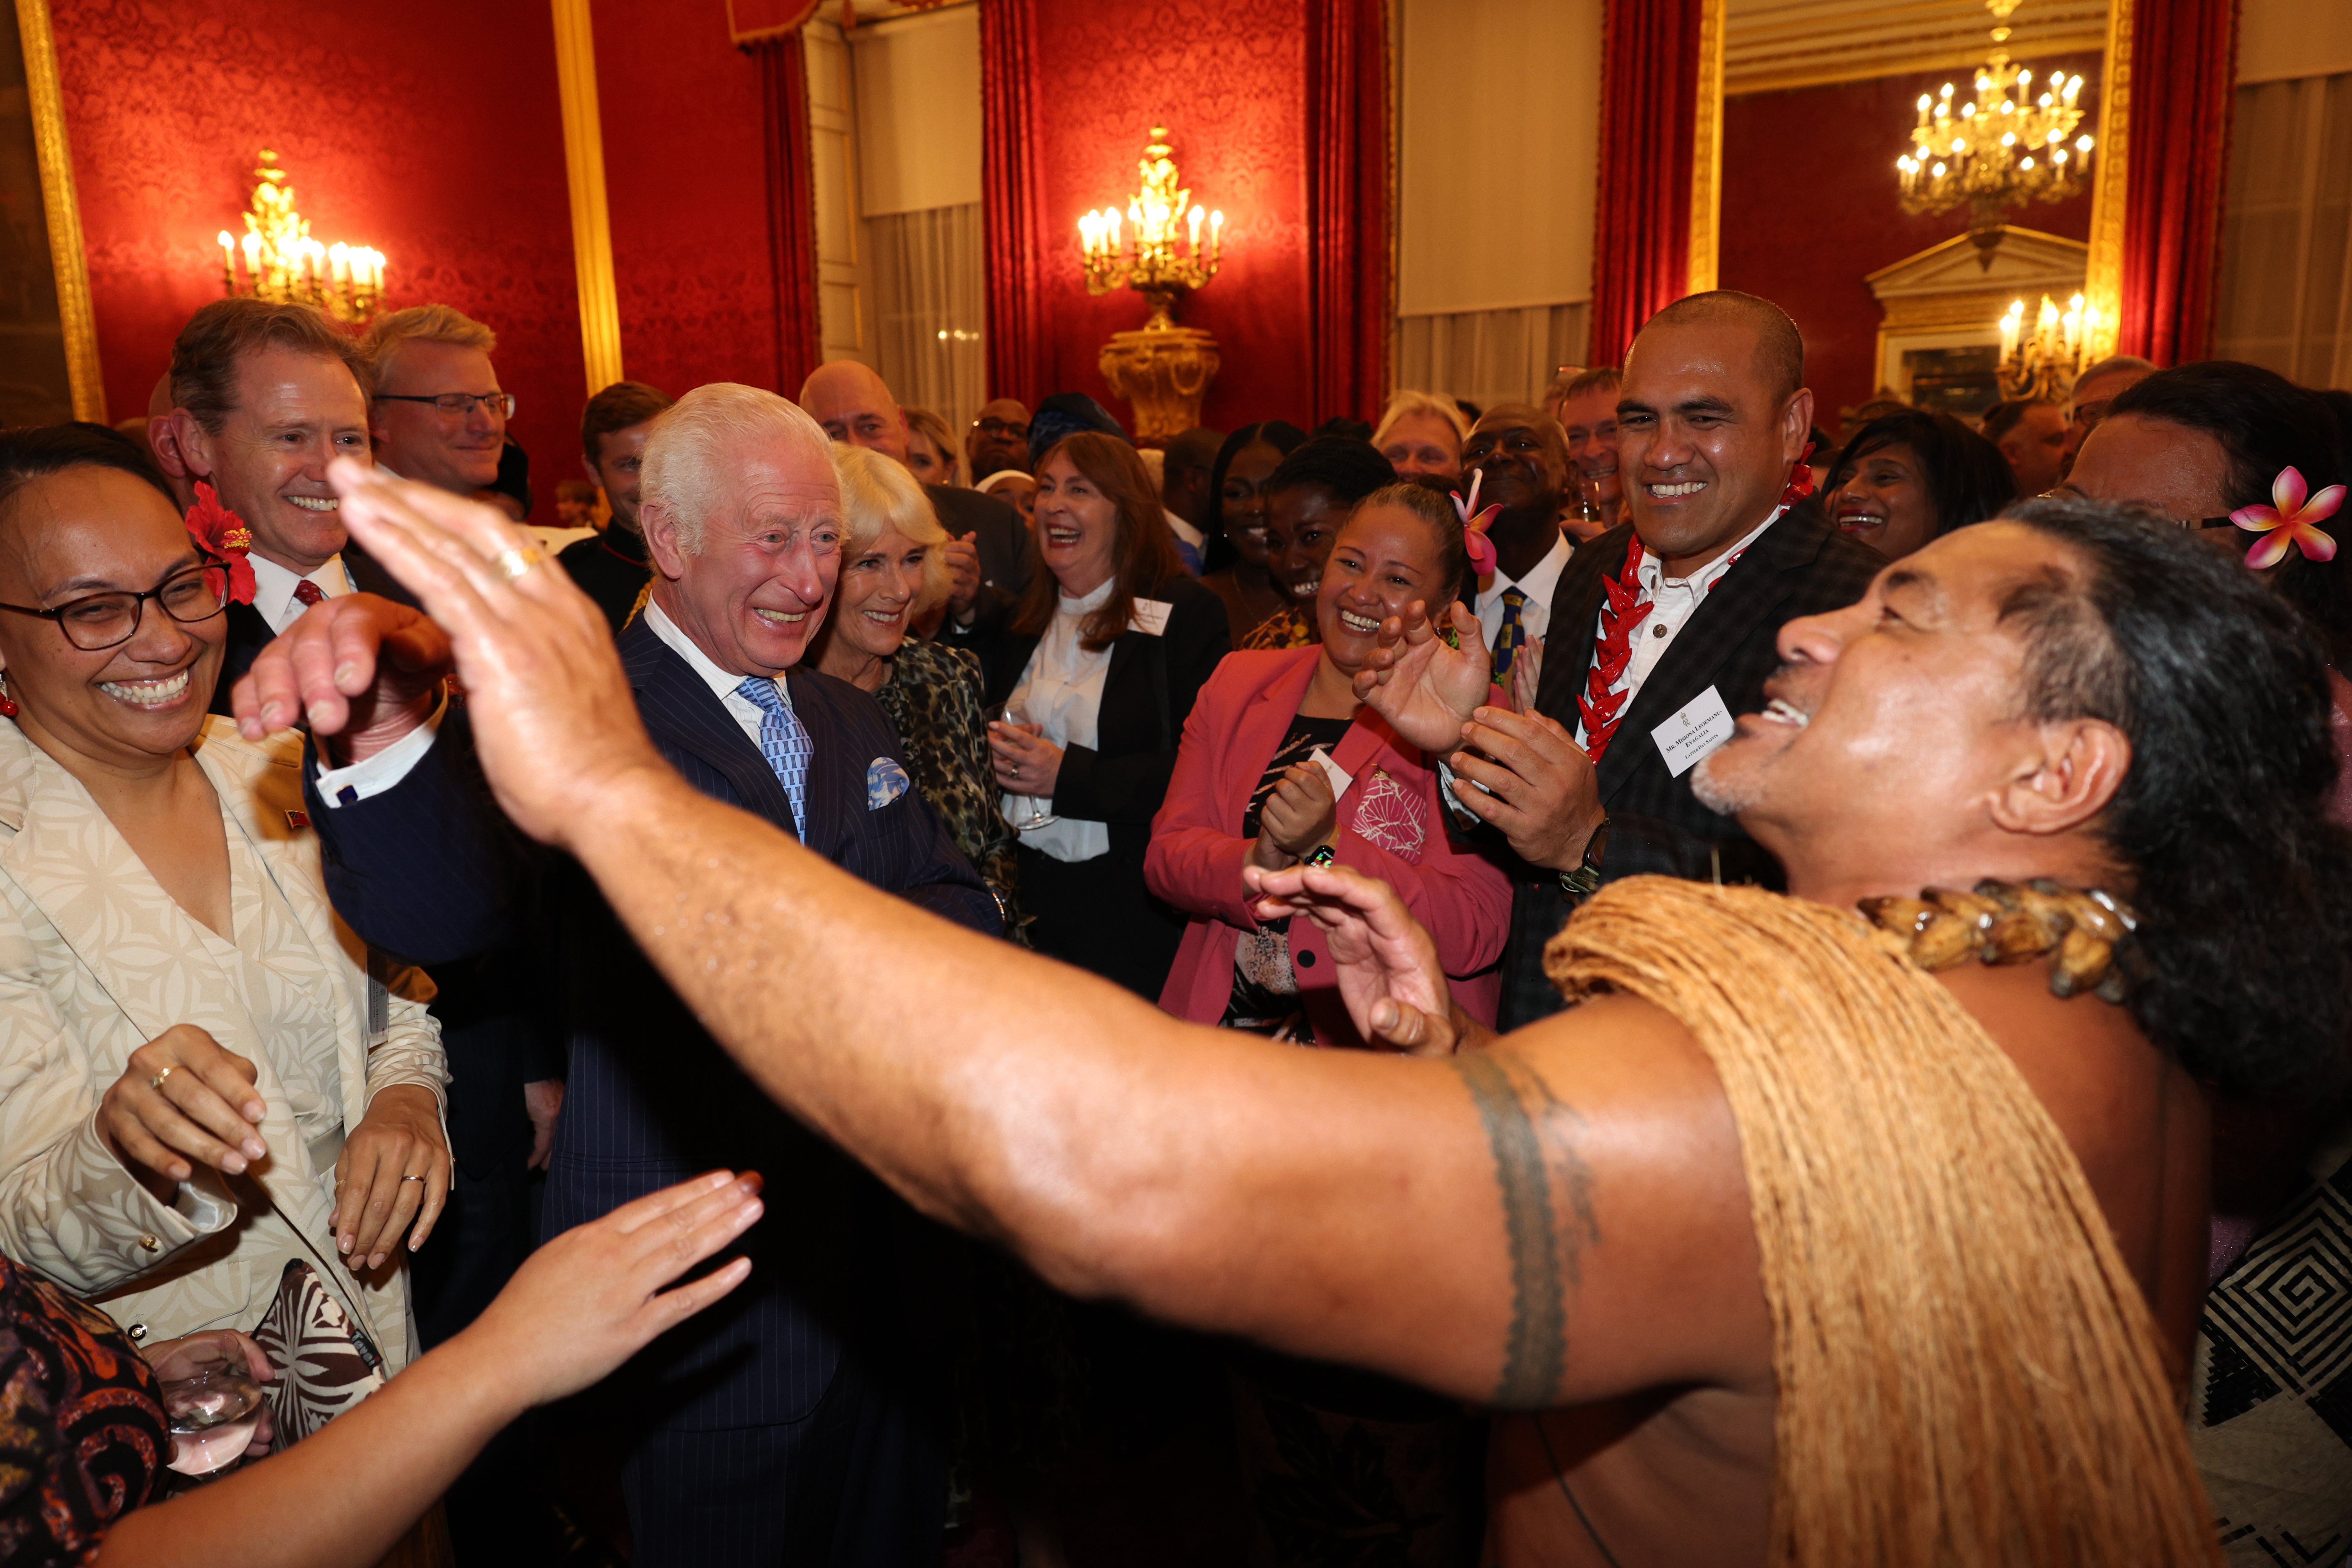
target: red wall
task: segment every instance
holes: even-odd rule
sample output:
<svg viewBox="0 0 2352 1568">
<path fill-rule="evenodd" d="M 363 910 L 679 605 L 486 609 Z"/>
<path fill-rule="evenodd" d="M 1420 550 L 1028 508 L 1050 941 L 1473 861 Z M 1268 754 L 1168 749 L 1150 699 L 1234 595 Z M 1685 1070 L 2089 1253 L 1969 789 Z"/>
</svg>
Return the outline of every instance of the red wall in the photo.
<svg viewBox="0 0 2352 1568">
<path fill-rule="evenodd" d="M 551 14 L 544 5 L 405 0 L 394 10 L 310 0 L 50 0 L 110 418 L 142 414 L 186 315 L 220 293 L 218 230 L 241 234 L 259 147 L 278 151 L 316 237 L 372 244 L 386 254 L 389 305 L 446 300 L 498 331 L 499 380 L 520 401 L 512 433 L 531 455 L 539 517 L 552 517 L 554 481 L 571 474 L 584 382 Z"/>
<path fill-rule="evenodd" d="M 1132 289 L 1090 298 L 1081 270 L 1076 219 L 1085 212 L 1133 194 L 1147 133 L 1156 122 L 1169 127 L 1180 173 L 1196 202 L 1227 215 L 1220 276 L 1180 305 L 1177 320 L 1216 335 L 1223 367 L 1206 399 L 1204 421 L 1222 429 L 1272 416 L 1307 423 L 1311 405 L 1306 216 L 1305 8 L 1302 0 L 1181 0 L 1173 5 L 1125 6 L 1091 0 L 1035 0 L 1037 64 L 1045 83 L 1037 100 L 1041 243 L 1045 269 L 1041 314 L 1051 390 L 1082 390 L 1129 420 L 1130 407 L 1113 397 L 1096 363 L 1111 332 L 1142 326 L 1147 309 Z"/>
<path fill-rule="evenodd" d="M 768 244 L 761 89 L 755 63 L 730 43 L 726 8 L 713 0 L 595 0 L 593 12 L 610 216 L 625 374 L 676 395 L 705 382 L 731 381 L 773 388 L 776 375 L 775 308 Z"/>
<path fill-rule="evenodd" d="M 1808 342 L 1808 381 L 1816 393 L 1819 424 L 1834 434 L 1840 407 L 1864 402 L 1877 389 L 1876 333 L 1882 314 L 1865 276 L 1968 229 L 1965 207 L 1936 217 L 1910 217 L 1899 207 L 1895 154 L 1906 149 L 1919 96 L 1952 80 L 1965 95 L 1969 77 L 1952 70 L 1820 88 L 1733 97 L 1726 102 L 1719 262 L 1720 285 L 1770 298 L 1791 314 Z M 2011 224 L 2075 239 L 2088 238 L 2090 195 L 2066 201 L 2011 211 Z M 2084 129 L 2095 129 L 2103 58 L 2091 54 L 2025 60 L 2040 77 L 2061 68 L 2086 76 Z"/>
</svg>

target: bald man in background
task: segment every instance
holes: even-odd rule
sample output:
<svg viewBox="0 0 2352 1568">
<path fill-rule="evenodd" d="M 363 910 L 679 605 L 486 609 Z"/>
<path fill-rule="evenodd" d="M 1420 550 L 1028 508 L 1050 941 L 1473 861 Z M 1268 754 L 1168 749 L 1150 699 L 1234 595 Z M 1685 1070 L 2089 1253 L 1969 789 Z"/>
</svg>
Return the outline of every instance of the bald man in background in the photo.
<svg viewBox="0 0 2352 1568">
<path fill-rule="evenodd" d="M 957 625 L 970 625 L 994 595 L 1017 600 L 1029 581 L 1029 535 L 1017 512 L 1004 501 L 972 489 L 928 484 L 922 487 L 950 539 L 948 554 L 952 578 L 949 616 Z M 841 359 L 821 366 L 805 380 L 797 401 L 835 442 L 875 449 L 907 465 L 909 426 L 903 410 L 880 375 L 860 362 Z M 974 482 L 983 476 L 975 465 Z"/>
</svg>

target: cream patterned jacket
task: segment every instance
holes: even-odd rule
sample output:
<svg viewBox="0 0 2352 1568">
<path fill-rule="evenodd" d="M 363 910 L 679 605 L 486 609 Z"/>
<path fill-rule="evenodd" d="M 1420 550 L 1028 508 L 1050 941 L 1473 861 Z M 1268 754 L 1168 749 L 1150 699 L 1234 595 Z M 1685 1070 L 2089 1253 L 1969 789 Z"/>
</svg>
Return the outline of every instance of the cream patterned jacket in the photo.
<svg viewBox="0 0 2352 1568">
<path fill-rule="evenodd" d="M 410 1343 L 405 1274 L 398 1257 L 362 1282 L 342 1267 L 331 1239 L 331 1158 L 316 1169 L 278 1076 L 279 1042 L 255 1021 L 276 1011 L 213 952 L 82 786 L 11 723 L 0 722 L 0 1252 L 101 1306 L 125 1326 L 145 1325 L 148 1342 L 217 1326 L 250 1330 L 270 1302 L 287 1261 L 306 1255 L 286 1224 L 246 1185 L 202 1170 L 169 1206 L 155 1200 L 112 1155 L 96 1131 L 96 1108 L 135 1049 L 175 1024 L 195 1025 L 257 1065 L 268 1155 L 250 1173 L 327 1260 L 341 1298 L 356 1310 L 394 1370 L 406 1363 Z M 323 888 L 319 845 L 302 813 L 299 742 L 289 733 L 258 747 L 241 740 L 226 719 L 208 718 L 194 754 L 220 798 L 232 854 L 248 853 L 292 913 L 280 928 L 301 935 L 269 953 L 272 982 L 331 995 L 344 1131 L 358 1127 L 370 1098 L 390 1084 L 423 1084 L 444 1100 L 447 1075 L 436 1022 L 425 1010 L 431 985 L 418 971 L 390 971 L 371 1039 L 371 984 L 363 944 L 335 918 Z"/>
</svg>

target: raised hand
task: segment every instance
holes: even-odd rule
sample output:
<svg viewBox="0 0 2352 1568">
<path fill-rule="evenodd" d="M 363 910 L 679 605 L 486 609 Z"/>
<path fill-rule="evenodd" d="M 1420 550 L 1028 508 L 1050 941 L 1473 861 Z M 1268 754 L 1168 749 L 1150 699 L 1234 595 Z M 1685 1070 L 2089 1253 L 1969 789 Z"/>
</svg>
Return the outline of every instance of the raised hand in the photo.
<svg viewBox="0 0 2352 1568">
<path fill-rule="evenodd" d="M 961 622 L 969 617 L 982 581 L 974 533 L 950 537 L 942 552 L 950 569 L 950 591 L 948 603 L 950 610 Z"/>
<path fill-rule="evenodd" d="M 307 720 L 315 736 L 335 736 L 341 761 L 356 762 L 389 745 L 429 717 L 451 663 L 450 639 L 433 621 L 408 606 L 368 593 L 322 599 L 263 649 L 231 694 L 241 734 L 253 741 Z"/>
<path fill-rule="evenodd" d="M 1336 828 L 1336 802 L 1328 775 L 1320 764 L 1311 762 L 1292 764 L 1262 805 L 1255 863 L 1271 868 L 1303 858 L 1331 837 Z"/>
<path fill-rule="evenodd" d="M 677 782 L 645 732 L 602 611 L 541 555 L 532 536 L 490 507 L 339 458 L 327 472 L 342 499 L 341 514 L 354 537 L 413 592 L 452 640 L 479 752 L 499 805 L 524 832 L 569 848 L 579 832 L 594 830 L 614 789 L 640 781 Z"/>
<path fill-rule="evenodd" d="M 1454 794 L 1466 809 L 1503 833 L 1515 853 L 1530 864 L 1556 871 L 1572 870 L 1581 863 L 1588 843 L 1603 820 L 1594 764 L 1565 727 L 1541 713 L 1515 713 L 1504 708 L 1481 707 L 1464 731 L 1463 748 L 1449 760 L 1457 780 Z"/>
<path fill-rule="evenodd" d="M 1352 682 L 1357 697 L 1379 712 L 1403 739 L 1425 751 L 1442 753 L 1460 744 L 1463 725 L 1489 695 L 1491 663 L 1476 617 L 1456 601 L 1447 610 L 1461 647 L 1449 648 L 1428 616 L 1425 603 L 1415 600 L 1402 616 L 1383 622 L 1374 649 Z"/>
<path fill-rule="evenodd" d="M 236 1175 L 268 1152 L 257 1129 L 267 1109 L 255 1086 L 258 1071 L 252 1061 L 220 1046 L 207 1031 L 192 1025 L 175 1025 L 131 1053 L 122 1074 L 102 1095 L 96 1117 L 97 1131 L 117 1156 L 163 1202 L 173 1186 L 192 1176 L 195 1161 Z"/>
<path fill-rule="evenodd" d="M 1367 1040 L 1416 1055 L 1445 1056 L 1460 1047 L 1462 1031 L 1431 934 L 1410 915 L 1391 885 L 1342 867 L 1299 865 L 1277 871 L 1246 865 L 1244 884 L 1253 897 L 1253 912 L 1262 920 L 1305 916 L 1323 931 L 1328 952 L 1336 968 L 1339 992 L 1355 1026 Z"/>
</svg>

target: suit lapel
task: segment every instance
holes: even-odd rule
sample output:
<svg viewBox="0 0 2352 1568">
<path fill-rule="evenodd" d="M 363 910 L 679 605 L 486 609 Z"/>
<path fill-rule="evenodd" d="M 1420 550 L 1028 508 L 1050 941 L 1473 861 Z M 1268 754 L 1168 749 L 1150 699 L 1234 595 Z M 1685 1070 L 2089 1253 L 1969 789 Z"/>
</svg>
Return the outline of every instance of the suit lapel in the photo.
<svg viewBox="0 0 2352 1568">
<path fill-rule="evenodd" d="M 1537 709 L 1574 732 L 1580 719 L 1576 700 L 1584 689 L 1593 657 L 1594 630 L 1604 597 L 1603 579 L 1622 572 L 1632 536 L 1631 525 L 1622 525 L 1580 547 L 1564 570 L 1548 623 Z"/>
<path fill-rule="evenodd" d="M 347 542 L 340 556 L 356 591 L 373 594 L 415 608 L 418 604 L 413 595 L 367 553 L 355 539 Z"/>
<path fill-rule="evenodd" d="M 834 859 L 855 816 L 866 808 L 865 787 L 866 771 L 872 760 L 843 754 L 832 733 L 829 704 L 813 689 L 816 682 L 797 666 L 787 672 L 786 680 L 793 708 L 810 739 L 812 749 L 805 788 L 806 845 Z"/>
<path fill-rule="evenodd" d="M 1650 732 L 1716 683 L 1722 666 L 1746 641 L 1759 624 L 1794 591 L 1789 574 L 1808 564 L 1818 552 L 1822 534 L 1796 517 L 1784 516 L 1754 542 L 1704 599 L 1630 704 L 1599 771 L 1599 791 L 1605 805 L 1641 764 L 1658 756 Z"/>
<path fill-rule="evenodd" d="M 794 823 L 789 801 L 772 767 L 710 688 L 641 618 L 624 631 L 618 646 L 643 718 L 657 742 L 691 753 L 727 779 L 743 806 L 789 831 Z"/>
</svg>

